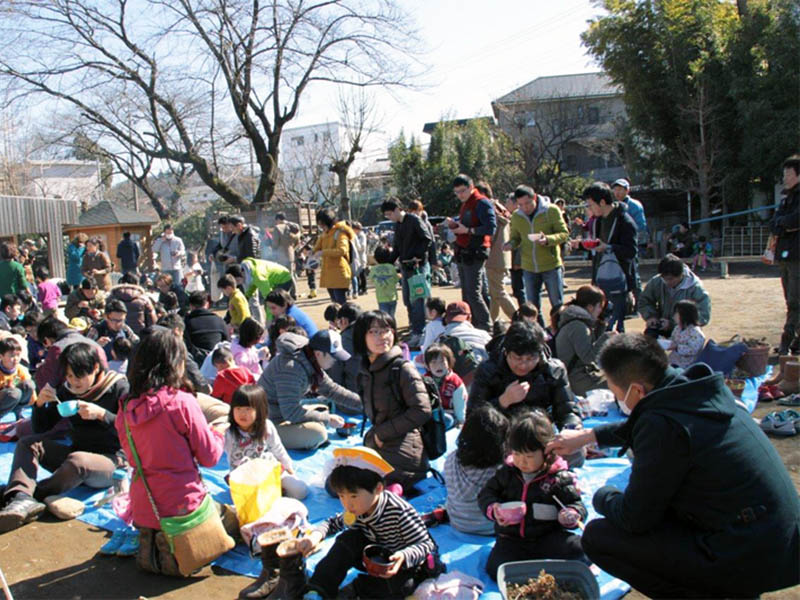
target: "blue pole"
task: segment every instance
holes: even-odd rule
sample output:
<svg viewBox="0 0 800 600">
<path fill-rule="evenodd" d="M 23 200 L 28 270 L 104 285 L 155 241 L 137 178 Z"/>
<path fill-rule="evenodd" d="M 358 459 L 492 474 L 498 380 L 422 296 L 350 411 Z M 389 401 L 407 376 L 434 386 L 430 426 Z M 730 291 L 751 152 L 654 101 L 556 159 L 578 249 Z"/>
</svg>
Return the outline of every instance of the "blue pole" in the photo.
<svg viewBox="0 0 800 600">
<path fill-rule="evenodd" d="M 779 204 L 777 203 L 773 205 L 767 205 L 760 207 L 737 212 L 724 214 L 719 216 L 711 217 L 705 219 L 701 219 L 693 221 L 690 220 L 689 224 L 693 225 L 701 223 L 715 221 L 737 216 L 778 208 Z"/>
</svg>

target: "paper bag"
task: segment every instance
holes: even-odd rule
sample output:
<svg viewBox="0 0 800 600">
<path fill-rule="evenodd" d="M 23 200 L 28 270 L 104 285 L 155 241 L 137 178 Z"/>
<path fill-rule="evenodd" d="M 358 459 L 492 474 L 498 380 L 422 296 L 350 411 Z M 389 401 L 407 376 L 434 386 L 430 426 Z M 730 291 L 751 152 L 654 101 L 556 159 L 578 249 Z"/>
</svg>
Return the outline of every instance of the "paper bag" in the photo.
<svg viewBox="0 0 800 600">
<path fill-rule="evenodd" d="M 230 473 L 229 482 L 231 495 L 235 506 L 240 527 L 246 524 L 257 520 L 269 511 L 275 501 L 281 497 L 281 465 L 273 459 L 258 458 L 245 462 Z"/>
</svg>

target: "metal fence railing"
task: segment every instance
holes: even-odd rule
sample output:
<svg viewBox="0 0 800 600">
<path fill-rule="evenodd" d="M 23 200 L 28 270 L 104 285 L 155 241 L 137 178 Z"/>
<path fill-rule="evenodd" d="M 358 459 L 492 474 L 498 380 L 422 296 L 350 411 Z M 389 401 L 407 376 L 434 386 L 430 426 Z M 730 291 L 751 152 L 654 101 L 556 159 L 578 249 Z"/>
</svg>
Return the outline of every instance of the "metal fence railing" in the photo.
<svg viewBox="0 0 800 600">
<path fill-rule="evenodd" d="M 723 228 L 722 237 L 721 256 L 758 256 L 762 254 L 769 238 L 770 232 L 768 226 L 754 225 L 746 226 L 732 226 Z"/>
</svg>

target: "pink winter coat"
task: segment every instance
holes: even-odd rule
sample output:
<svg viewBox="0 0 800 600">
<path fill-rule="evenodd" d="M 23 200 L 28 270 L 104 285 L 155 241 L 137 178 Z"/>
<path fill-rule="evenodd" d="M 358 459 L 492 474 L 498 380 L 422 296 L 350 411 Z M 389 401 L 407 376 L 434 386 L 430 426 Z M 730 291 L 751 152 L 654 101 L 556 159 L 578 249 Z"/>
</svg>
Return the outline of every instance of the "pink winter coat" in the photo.
<svg viewBox="0 0 800 600">
<path fill-rule="evenodd" d="M 123 400 L 115 423 L 122 447 L 131 465 L 135 467 L 135 461 L 130 450 L 124 423 L 128 421 L 147 481 L 153 495 L 161 518 L 188 514 L 199 506 L 207 493 L 195 462 L 208 467 L 215 466 L 223 453 L 224 437 L 210 429 L 195 397 L 189 393 L 164 387 L 158 390 L 129 400 L 126 408 Z M 134 477 L 130 490 L 134 524 L 160 530 L 160 525 L 154 514 L 140 478 Z"/>
</svg>

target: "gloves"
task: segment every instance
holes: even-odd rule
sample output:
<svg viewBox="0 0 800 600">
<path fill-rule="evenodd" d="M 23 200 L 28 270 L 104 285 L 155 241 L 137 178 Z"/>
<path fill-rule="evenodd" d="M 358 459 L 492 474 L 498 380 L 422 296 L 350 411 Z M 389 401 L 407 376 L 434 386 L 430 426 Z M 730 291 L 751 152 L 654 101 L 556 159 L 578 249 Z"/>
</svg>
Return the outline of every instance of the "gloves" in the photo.
<svg viewBox="0 0 800 600">
<path fill-rule="evenodd" d="M 567 529 L 572 529 L 576 527 L 580 518 L 580 514 L 575 509 L 569 508 L 564 508 L 559 511 L 558 516 L 558 521 L 560 525 Z"/>
</svg>

